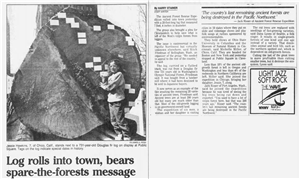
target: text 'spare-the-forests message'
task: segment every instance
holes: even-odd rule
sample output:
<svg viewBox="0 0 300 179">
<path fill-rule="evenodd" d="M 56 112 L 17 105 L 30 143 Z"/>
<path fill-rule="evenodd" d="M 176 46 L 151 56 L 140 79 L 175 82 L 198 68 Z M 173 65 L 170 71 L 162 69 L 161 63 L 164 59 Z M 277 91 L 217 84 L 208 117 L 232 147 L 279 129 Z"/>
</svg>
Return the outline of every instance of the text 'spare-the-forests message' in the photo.
<svg viewBox="0 0 300 179">
<path fill-rule="evenodd" d="M 136 170 L 131 166 L 135 163 L 134 158 L 116 158 L 108 156 L 101 158 L 87 158 L 75 157 L 71 158 L 65 157 L 58 157 L 48 158 L 44 156 L 39 156 L 35 158 L 13 158 L 7 155 L 6 160 L 6 165 L 10 168 L 6 172 L 6 176 L 11 178 L 28 177 L 61 177 L 88 176 L 111 177 L 120 177 L 129 178 L 136 175 Z M 38 166 L 36 168 L 31 166 Z"/>
</svg>

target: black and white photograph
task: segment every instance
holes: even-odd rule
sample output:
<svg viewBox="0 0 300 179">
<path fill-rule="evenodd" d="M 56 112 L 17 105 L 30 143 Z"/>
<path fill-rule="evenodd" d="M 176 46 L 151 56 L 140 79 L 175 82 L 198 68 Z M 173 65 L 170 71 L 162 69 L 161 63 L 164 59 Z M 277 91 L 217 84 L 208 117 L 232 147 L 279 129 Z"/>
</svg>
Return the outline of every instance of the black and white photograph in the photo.
<svg viewBox="0 0 300 179">
<path fill-rule="evenodd" d="M 86 4 L 7 4 L 6 32 L 7 90 L 7 141 L 61 141 L 68 140 L 91 141 L 123 141 L 146 141 L 146 15 L 146 4 L 137 5 L 123 4 L 104 5 Z"/>
</svg>

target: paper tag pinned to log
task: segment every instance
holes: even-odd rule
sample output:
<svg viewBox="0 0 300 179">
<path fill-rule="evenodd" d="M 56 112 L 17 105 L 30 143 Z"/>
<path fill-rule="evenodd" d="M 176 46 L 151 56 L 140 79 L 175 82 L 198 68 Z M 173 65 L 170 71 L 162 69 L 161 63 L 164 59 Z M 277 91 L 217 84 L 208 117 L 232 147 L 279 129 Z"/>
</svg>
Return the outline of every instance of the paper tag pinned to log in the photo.
<svg viewBox="0 0 300 179">
<path fill-rule="evenodd" d="M 51 19 L 50 21 L 50 25 L 53 26 L 58 26 L 59 24 L 59 20 L 57 20 Z"/>
<path fill-rule="evenodd" d="M 71 23 L 71 24 L 75 23 L 75 22 L 74 18 L 66 18 L 66 23 Z"/>
<path fill-rule="evenodd" d="M 94 71 L 101 71 L 102 70 L 102 66 L 101 65 L 97 65 L 95 66 L 94 67 Z"/>
<path fill-rule="evenodd" d="M 111 24 L 108 24 L 107 27 L 107 29 L 115 29 L 115 26 Z"/>
<path fill-rule="evenodd" d="M 131 88 L 131 84 L 125 84 L 125 89 L 130 89 Z"/>
<path fill-rule="evenodd" d="M 134 46 L 134 41 L 128 41 L 128 46 Z"/>
<path fill-rule="evenodd" d="M 101 62 L 101 57 L 93 57 L 93 62 Z"/>
<path fill-rule="evenodd" d="M 124 108 L 124 112 L 127 113 L 131 110 L 128 108 Z"/>
<path fill-rule="evenodd" d="M 100 73 L 101 80 L 103 83 L 107 82 L 109 74 L 107 71 L 103 71 L 101 72 Z"/>
<path fill-rule="evenodd" d="M 78 23 L 74 22 L 76 23 L 71 23 L 71 28 L 79 28 L 79 23 Z"/>
<path fill-rule="evenodd" d="M 129 101 L 129 104 L 127 104 L 131 107 L 135 106 L 135 102 L 133 101 Z"/>
<path fill-rule="evenodd" d="M 93 68 L 93 62 L 86 62 L 85 65 L 86 68 Z"/>
<path fill-rule="evenodd" d="M 86 33 L 84 32 L 78 32 L 78 38 L 86 38 Z"/>
<path fill-rule="evenodd" d="M 78 43 L 81 44 L 87 44 L 87 40 L 85 39 L 78 39 Z"/>
<path fill-rule="evenodd" d="M 129 93 L 132 94 L 133 94 L 135 93 L 135 89 L 131 89 L 133 88 L 129 89 Z"/>
<path fill-rule="evenodd" d="M 128 43 L 129 46 L 134 46 L 134 42 L 132 37 L 128 36 L 126 36 L 125 39 Z"/>
<path fill-rule="evenodd" d="M 58 15 L 57 13 L 58 18 L 66 18 L 66 13 L 59 12 Z"/>
<path fill-rule="evenodd" d="M 93 30 L 96 31 L 101 31 L 101 26 L 93 26 Z"/>
<path fill-rule="evenodd" d="M 132 37 L 128 36 L 126 36 L 125 39 L 127 41 L 133 41 Z"/>
<path fill-rule="evenodd" d="M 102 71 L 101 73 L 100 71 L 100 76 L 103 76 L 108 77 L 109 75 L 110 74 L 106 71 Z"/>
</svg>

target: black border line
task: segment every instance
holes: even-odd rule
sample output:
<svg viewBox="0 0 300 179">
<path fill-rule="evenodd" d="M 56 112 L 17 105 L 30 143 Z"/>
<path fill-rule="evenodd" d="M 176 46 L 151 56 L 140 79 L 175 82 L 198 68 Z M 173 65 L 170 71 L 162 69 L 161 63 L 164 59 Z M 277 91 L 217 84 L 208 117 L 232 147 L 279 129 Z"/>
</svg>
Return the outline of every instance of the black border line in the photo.
<svg viewBox="0 0 300 179">
<path fill-rule="evenodd" d="M 146 20 L 146 28 L 145 30 L 147 42 L 146 45 L 146 66 L 147 69 L 146 74 L 146 81 L 147 79 L 146 88 L 146 114 L 147 118 L 146 123 L 146 130 L 147 152 L 147 170 L 147 175 L 148 179 L 150 178 L 150 153 L 149 155 L 150 151 L 149 138 L 150 137 L 149 132 L 150 125 L 149 124 L 150 115 L 149 90 L 150 85 L 149 80 L 149 67 L 150 63 L 149 53 L 149 16 L 149 10 L 150 8 L 149 3 L 145 3 L 146 7 L 145 9 L 147 10 L 146 14 L 147 16 L 145 20 Z"/>
<path fill-rule="evenodd" d="M 202 9 L 217 9 L 215 8 L 220 9 L 233 8 L 237 9 L 235 8 L 248 8 L 246 9 L 251 8 L 265 8 L 263 9 L 268 8 L 294 8 L 294 6 L 204 6 L 206 7 L 202 7 Z"/>
<path fill-rule="evenodd" d="M 244 22 L 245 23 L 241 22 L 242 23 L 236 22 L 237 23 L 232 22 L 234 23 L 202 23 L 202 25 L 295 25 L 296 21 L 295 23 L 290 22 L 292 23 L 270 23 L 264 22 L 266 23 L 262 23 L 256 22 L 258 23 Z"/>
</svg>

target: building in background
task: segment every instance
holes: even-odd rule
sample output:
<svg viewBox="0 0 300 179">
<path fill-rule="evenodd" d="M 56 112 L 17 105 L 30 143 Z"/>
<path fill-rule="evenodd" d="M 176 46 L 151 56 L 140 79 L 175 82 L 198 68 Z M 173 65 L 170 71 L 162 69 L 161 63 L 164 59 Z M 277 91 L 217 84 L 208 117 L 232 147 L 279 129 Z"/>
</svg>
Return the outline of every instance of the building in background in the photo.
<svg viewBox="0 0 300 179">
<path fill-rule="evenodd" d="M 6 65 L 7 69 L 7 75 L 11 77 L 13 77 L 13 74 L 11 73 L 10 58 L 10 26 L 7 16 L 6 18 L 6 33 L 7 31 L 6 36 L 6 57 L 7 67 Z"/>
<path fill-rule="evenodd" d="M 9 22 L 7 17 L 6 19 L 6 49 L 6 71 L 7 77 L 6 88 L 7 86 L 6 93 L 9 94 L 10 94 L 13 81 L 14 74 L 11 73 L 10 56 L 10 27 Z"/>
<path fill-rule="evenodd" d="M 47 23 L 50 19 L 52 17 L 56 14 L 63 9 L 67 7 L 71 7 L 80 11 L 84 14 L 87 15 L 96 15 L 97 17 L 97 5 L 82 5 L 80 4 L 76 5 L 56 4 L 57 5 L 49 4 L 41 4 L 43 5 L 38 5 L 36 20 L 37 25 L 36 32 L 37 34 L 40 29 L 41 29 L 43 25 Z"/>
</svg>

